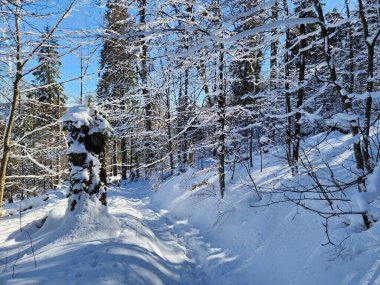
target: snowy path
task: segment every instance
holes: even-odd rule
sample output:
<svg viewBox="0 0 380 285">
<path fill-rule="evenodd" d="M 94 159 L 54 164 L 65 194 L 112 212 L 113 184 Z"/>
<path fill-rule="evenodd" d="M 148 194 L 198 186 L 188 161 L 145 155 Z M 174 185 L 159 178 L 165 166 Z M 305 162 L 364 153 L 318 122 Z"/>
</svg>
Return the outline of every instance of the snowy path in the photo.
<svg viewBox="0 0 380 285">
<path fill-rule="evenodd" d="M 198 232 L 187 225 L 185 221 L 173 223 L 164 211 L 154 211 L 150 206 L 149 198 L 144 197 L 144 189 L 137 189 L 145 186 L 137 183 L 136 188 L 120 189 L 112 189 L 109 193 L 109 213 L 119 220 L 119 230 L 115 233 L 110 233 L 108 237 L 95 231 L 82 238 L 77 236 L 71 240 L 59 237 L 59 231 L 40 232 L 31 222 L 41 218 L 50 210 L 49 216 L 58 223 L 64 212 L 67 199 L 59 199 L 42 207 L 28 211 L 23 214 L 23 222 L 29 230 L 35 228 L 32 234 L 38 267 L 34 268 L 33 260 L 28 243 L 23 234 L 19 232 L 16 216 L 0 222 L 1 241 L 2 247 L 0 251 L 0 284 L 55 284 L 82 284 L 208 284 L 206 277 L 198 261 L 193 259 L 186 243 L 190 235 L 192 241 L 198 241 L 197 245 L 208 246 L 202 243 L 201 238 L 196 236 Z M 13 266 L 19 250 L 21 257 L 14 268 L 15 274 L 12 279 Z M 181 236 L 178 232 L 186 234 L 186 238 Z"/>
<path fill-rule="evenodd" d="M 151 191 L 143 189 L 146 185 L 133 187 L 130 183 L 128 188 L 111 192 L 110 199 L 110 213 L 117 217 L 123 222 L 122 229 L 119 238 L 120 243 L 132 248 L 138 252 L 129 255 L 136 256 L 142 249 L 141 259 L 134 265 L 130 264 L 127 266 L 131 268 L 131 273 L 139 276 L 134 281 L 140 284 L 204 284 L 204 275 L 202 271 L 192 258 L 189 250 L 183 238 L 178 235 L 176 222 L 175 224 L 166 215 L 164 211 L 157 212 L 151 208 L 149 197 L 144 197 L 144 192 Z M 187 232 L 193 231 L 189 226 Z"/>
</svg>

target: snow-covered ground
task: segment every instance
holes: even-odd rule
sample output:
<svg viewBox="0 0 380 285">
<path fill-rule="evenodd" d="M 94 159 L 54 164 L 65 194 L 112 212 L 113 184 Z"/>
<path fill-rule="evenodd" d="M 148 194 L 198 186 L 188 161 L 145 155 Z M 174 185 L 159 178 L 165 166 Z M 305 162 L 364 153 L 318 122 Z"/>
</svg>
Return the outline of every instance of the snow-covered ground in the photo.
<svg viewBox="0 0 380 285">
<path fill-rule="evenodd" d="M 125 284 L 186 284 L 203 283 L 203 271 L 192 259 L 182 239 L 177 234 L 176 228 L 178 223 L 180 230 L 184 227 L 180 221 L 174 222 L 167 218 L 165 214 L 152 210 L 149 205 L 149 198 L 144 196 L 149 192 L 146 182 L 132 185 L 125 189 L 109 189 L 109 213 L 116 219 L 106 220 L 107 225 L 101 225 L 92 223 L 87 220 L 80 225 L 84 228 L 79 232 L 70 232 L 65 225 L 64 216 L 67 204 L 67 200 L 61 191 L 53 191 L 49 193 L 50 198 L 45 204 L 22 213 L 22 223 L 31 235 L 37 264 L 36 269 L 27 233 L 19 231 L 19 219 L 17 215 L 3 219 L 0 224 L 1 240 L 1 259 L 2 265 L 0 277 L 0 284 Z M 38 229 L 39 223 L 35 222 L 44 218 L 48 212 L 48 218 L 42 227 Z M 194 231 L 187 225 L 187 232 Z"/>
<path fill-rule="evenodd" d="M 338 220 L 330 229 L 330 237 L 338 246 L 324 245 L 327 241 L 322 223 L 326 222 L 320 216 L 289 203 L 257 208 L 250 207 L 259 203 L 246 168 L 240 167 L 231 181 L 231 170 L 227 175 L 227 189 L 223 201 L 217 196 L 218 183 L 216 171 L 205 170 L 201 171 L 190 170 L 184 175 L 175 177 L 163 183 L 155 194 L 151 195 L 152 204 L 167 210 L 174 219 L 186 219 L 188 223 L 197 228 L 204 240 L 215 248 L 220 248 L 224 262 L 215 263 L 213 253 L 199 252 L 207 257 L 200 260 L 208 275 L 210 284 L 257 284 L 280 285 L 284 284 L 301 285 L 340 284 L 349 285 L 380 284 L 380 224 L 376 224 L 367 232 L 361 228 L 362 222 L 359 216 L 352 217 L 349 222 L 347 217 L 341 217 L 351 225 L 342 229 Z M 323 134 L 308 139 L 303 146 L 309 151 L 308 156 L 322 173 L 328 173 L 324 164 L 327 161 L 339 179 L 346 181 L 353 178 L 342 167 L 350 168 L 354 166 L 352 152 L 348 147 L 351 136 L 334 133 L 327 137 Z M 302 174 L 293 179 L 283 158 L 277 157 L 282 151 L 273 149 L 271 154 L 264 156 L 262 173 L 260 169 L 260 156 L 254 156 L 254 167 L 250 173 L 257 186 L 269 189 L 280 183 L 289 183 L 295 180 L 300 184 L 309 183 L 307 176 Z M 318 150 L 312 147 L 316 142 L 320 143 Z M 355 187 L 346 193 L 357 191 Z M 324 158 L 319 153 L 325 153 Z"/>
<path fill-rule="evenodd" d="M 7 205 L 6 210 L 15 214 L 0 220 L 0 284 L 200 284 L 305 285 L 335 285 L 380 284 L 380 227 L 377 223 L 368 231 L 357 230 L 359 225 L 353 220 L 350 227 L 340 229 L 334 224 L 331 230 L 332 239 L 342 242 L 340 246 L 321 246 L 327 241 L 320 216 L 286 203 L 260 208 L 250 207 L 258 201 L 245 167 L 239 167 L 233 180 L 230 169 L 227 174 L 227 187 L 224 200 L 219 199 L 216 173 L 214 169 L 195 170 L 191 169 L 185 174 L 167 179 L 158 186 L 157 181 L 143 181 L 124 183 L 121 187 L 109 189 L 108 204 L 109 215 L 105 215 L 98 221 L 89 212 L 81 218 L 77 228 L 73 228 L 64 216 L 67 204 L 64 188 L 49 193 L 49 199 L 45 202 L 40 198 L 26 202 L 34 208 L 22 212 L 21 218 L 22 226 L 31 235 L 37 265 L 35 269 L 28 233 L 19 230 L 20 224 L 17 208 L 19 204 Z M 308 154 L 316 164 L 328 161 L 342 180 L 346 172 L 339 170 L 341 166 L 348 167 L 353 164 L 351 151 L 347 147 L 350 136 L 334 134 L 322 142 L 318 150 L 313 150 Z M 256 155 L 251 175 L 258 186 L 267 187 L 291 179 L 285 161 L 277 156 L 282 152 L 274 149 L 264 156 L 262 173 L 260 169 L 260 157 Z M 310 145 L 321 139 L 320 135 L 307 140 Z M 319 149 L 326 156 L 319 156 Z M 297 179 L 303 179 L 302 173 Z"/>
</svg>

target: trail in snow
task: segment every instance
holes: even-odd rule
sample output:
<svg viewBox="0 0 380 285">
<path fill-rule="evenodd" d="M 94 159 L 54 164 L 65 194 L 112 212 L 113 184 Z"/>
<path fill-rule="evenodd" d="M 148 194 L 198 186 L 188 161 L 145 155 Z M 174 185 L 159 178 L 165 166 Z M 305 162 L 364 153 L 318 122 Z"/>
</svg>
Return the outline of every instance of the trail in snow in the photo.
<svg viewBox="0 0 380 285">
<path fill-rule="evenodd" d="M 207 250 L 210 246 L 202 242 L 202 238 L 198 236 L 199 232 L 192 228 L 184 221 L 174 222 L 170 219 L 165 211 L 156 211 L 151 208 L 149 198 L 144 196 L 148 189 L 144 190 L 148 183 L 131 183 L 128 188 L 118 189 L 110 189 L 108 202 L 110 214 L 119 220 L 120 230 L 117 234 L 111 232 L 108 238 L 103 235 L 98 238 L 98 231 L 88 232 L 85 238 L 76 237 L 71 240 L 57 236 L 58 231 L 42 231 L 47 223 L 39 230 L 35 226 L 35 221 L 43 217 L 46 211 L 50 212 L 48 220 L 52 216 L 56 224 L 62 221 L 67 199 L 53 199 L 46 205 L 24 212 L 22 219 L 28 230 L 32 231 L 37 262 L 37 269 L 34 265 L 28 242 L 23 233 L 19 233 L 17 216 L 10 217 L 0 222 L 1 243 L 0 256 L 1 263 L 0 284 L 52 284 L 56 285 L 63 284 L 106 284 L 208 284 L 206 275 L 186 243 L 189 239 Z M 20 249 L 20 258 L 14 267 L 16 273 L 12 279 L 13 267 Z M 182 232 L 186 237 L 180 236 Z"/>
</svg>

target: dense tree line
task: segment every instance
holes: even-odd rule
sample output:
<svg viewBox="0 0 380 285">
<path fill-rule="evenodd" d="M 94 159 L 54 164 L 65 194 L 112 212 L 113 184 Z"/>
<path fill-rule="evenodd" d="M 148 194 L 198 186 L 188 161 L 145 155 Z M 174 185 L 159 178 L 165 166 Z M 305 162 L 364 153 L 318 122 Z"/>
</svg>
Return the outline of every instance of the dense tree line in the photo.
<svg viewBox="0 0 380 285">
<path fill-rule="evenodd" d="M 259 162 L 253 160 L 253 153 L 265 154 L 273 146 L 282 147 L 285 154 L 283 158 L 293 176 L 297 176 L 301 168 L 306 170 L 312 186 L 283 187 L 280 191 L 288 201 L 330 217 L 349 212 L 341 208 L 346 189 L 354 185 L 361 192 L 366 192 L 366 179 L 375 169 L 378 159 L 377 131 L 371 135 L 378 124 L 379 73 L 376 67 L 379 63 L 380 5 L 378 0 L 342 0 L 333 5 L 329 1 L 311 0 L 288 1 L 284 0 L 204 0 L 194 1 L 109 0 L 99 3 L 104 14 L 103 26 L 94 33 L 83 33 L 101 41 L 98 82 L 95 103 L 105 110 L 116 135 L 106 150 L 107 171 L 114 176 L 120 175 L 123 179 L 154 178 L 164 180 L 167 176 L 181 174 L 189 168 L 215 168 L 218 172 L 220 197 L 225 196 L 227 168 L 234 172 L 236 166 L 258 167 Z M 16 49 L 16 58 L 5 52 L 0 64 L 9 64 L 14 67 L 13 76 L 3 75 L 2 85 L 11 84 L 5 97 L 11 98 L 10 119 L 5 125 L 1 171 L 0 190 L 4 188 L 5 182 L 23 184 L 19 188 L 30 189 L 32 177 L 23 177 L 26 172 L 44 178 L 51 176 L 50 188 L 58 184 L 65 160 L 62 131 L 55 124 L 62 113 L 65 97 L 59 81 L 59 56 L 63 52 L 54 36 L 56 24 L 28 43 L 34 53 L 24 55 L 22 32 L 18 26 L 21 18 L 25 17 L 23 1 L 6 1 L 1 4 L 2 11 L 16 22 L 3 33 L 2 49 Z M 304 138 L 323 132 L 351 133 L 356 169 L 347 169 L 354 178 L 348 182 L 336 181 L 333 170 L 326 177 L 320 177 L 307 157 L 307 151 L 302 144 Z M 307 199 L 327 201 L 331 209 L 326 214 L 306 203 Z M 364 211 L 354 212 L 362 217 L 367 229 L 375 219 Z M 295 201 L 288 195 L 299 194 L 298 189 L 303 189 L 306 196 Z M 24 71 L 25 61 L 36 60 L 35 66 Z M 34 76 L 32 81 L 22 79 L 25 72 Z M 20 96 L 20 89 L 29 90 L 26 97 Z M 41 140 L 41 136 L 52 138 L 49 142 Z M 10 40 L 10 29 L 17 35 Z M 28 133 L 28 142 L 21 142 Z M 13 128 L 16 119 L 21 121 Z"/>
<path fill-rule="evenodd" d="M 334 192 L 313 171 L 313 162 L 307 163 L 302 142 L 305 137 L 325 131 L 337 130 L 344 133 L 352 133 L 355 158 L 357 169 L 351 171 L 360 192 L 366 192 L 365 181 L 376 165 L 378 147 L 370 136 L 370 130 L 378 122 L 376 97 L 379 86 L 374 63 L 378 61 L 379 14 L 377 1 L 340 1 L 333 7 L 321 1 L 216 1 L 176 1 L 107 1 L 104 44 L 101 61 L 103 67 L 100 81 L 115 86 L 122 82 L 123 97 L 117 90 L 105 90 L 100 82 L 98 96 L 105 109 L 114 114 L 113 108 L 118 105 L 124 120 L 117 120 L 119 136 L 114 145 L 121 145 L 121 150 L 114 146 L 112 164 L 120 165 L 134 175 L 150 177 L 154 171 L 163 179 L 167 175 L 186 171 L 187 167 L 214 167 L 218 169 L 220 195 L 224 195 L 226 166 L 234 168 L 238 164 L 256 165 L 252 157 L 253 152 L 266 152 L 271 145 L 283 145 L 287 156 L 283 158 L 294 176 L 298 174 L 300 167 L 307 170 L 316 190 L 310 191 L 313 198 L 322 196 L 324 201 L 331 201 Z M 109 78 L 109 69 L 115 73 L 118 68 L 127 69 L 124 77 Z M 366 213 L 360 213 L 365 224 L 368 228 L 372 222 Z M 336 209 L 332 204 L 331 215 L 342 213 L 338 204 Z M 333 180 L 339 189 L 345 189 L 344 183 Z M 309 207 L 298 201 L 299 206 Z M 115 166 L 114 175 L 119 171 Z M 345 195 L 342 190 L 337 195 Z M 107 57 L 108 53 L 116 57 Z"/>
</svg>

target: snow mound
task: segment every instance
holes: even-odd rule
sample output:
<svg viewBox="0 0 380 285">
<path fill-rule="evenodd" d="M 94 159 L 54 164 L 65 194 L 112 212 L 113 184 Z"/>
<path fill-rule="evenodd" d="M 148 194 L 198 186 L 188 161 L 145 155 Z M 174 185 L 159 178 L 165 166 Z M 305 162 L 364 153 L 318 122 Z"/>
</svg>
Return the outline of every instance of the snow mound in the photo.
<svg viewBox="0 0 380 285">
<path fill-rule="evenodd" d="M 80 241 L 84 241 L 104 239 L 115 237 L 120 233 L 120 223 L 117 218 L 111 216 L 108 212 L 108 208 L 102 205 L 100 201 L 95 196 L 89 197 L 81 197 L 85 199 L 84 203 L 78 204 L 82 207 L 75 210 L 76 213 L 72 213 L 70 209 L 66 209 L 66 213 L 63 221 L 62 226 L 70 237 L 71 240 Z"/>
</svg>

